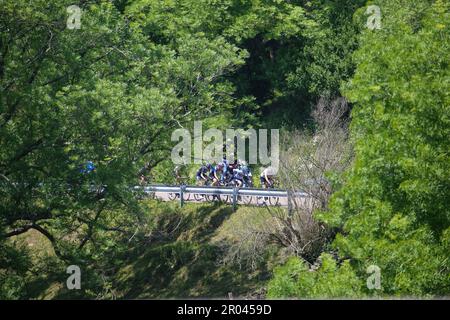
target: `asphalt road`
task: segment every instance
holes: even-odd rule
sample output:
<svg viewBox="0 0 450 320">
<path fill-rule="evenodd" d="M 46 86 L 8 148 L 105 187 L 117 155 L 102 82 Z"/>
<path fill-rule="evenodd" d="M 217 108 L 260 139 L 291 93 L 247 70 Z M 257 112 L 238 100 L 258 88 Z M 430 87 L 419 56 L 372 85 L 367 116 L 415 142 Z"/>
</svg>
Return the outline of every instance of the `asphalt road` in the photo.
<svg viewBox="0 0 450 320">
<path fill-rule="evenodd" d="M 246 196 L 238 196 L 238 205 L 259 205 L 278 206 L 287 207 L 287 198 L 283 197 L 268 197 Z M 200 203 L 205 202 L 218 201 L 217 197 L 210 195 L 206 197 L 203 195 L 191 193 L 185 193 L 184 198 L 185 202 Z M 155 192 L 155 197 L 164 201 L 179 201 L 179 196 L 173 193 L 163 192 Z M 221 200 L 230 204 L 232 204 L 231 196 L 225 196 L 221 195 Z"/>
</svg>

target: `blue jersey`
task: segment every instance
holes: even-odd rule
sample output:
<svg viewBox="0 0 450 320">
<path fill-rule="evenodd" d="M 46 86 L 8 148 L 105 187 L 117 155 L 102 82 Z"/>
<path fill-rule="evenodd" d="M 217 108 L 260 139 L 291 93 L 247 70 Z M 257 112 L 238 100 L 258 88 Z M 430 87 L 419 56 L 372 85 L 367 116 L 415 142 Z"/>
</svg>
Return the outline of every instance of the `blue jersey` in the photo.
<svg viewBox="0 0 450 320">
<path fill-rule="evenodd" d="M 244 176 L 244 172 L 240 169 L 234 169 L 233 172 L 233 178 L 236 179 L 242 180 Z"/>
<path fill-rule="evenodd" d="M 211 177 L 214 177 L 216 175 L 219 177 L 217 178 L 223 179 L 224 177 L 225 172 L 225 168 L 223 166 L 220 170 L 219 165 L 215 166 L 214 166 L 211 171 Z"/>
<path fill-rule="evenodd" d="M 224 174 L 226 174 L 229 166 L 229 163 L 227 159 L 225 158 L 223 158 L 221 163 L 222 163 L 224 168 L 223 170 Z"/>
<path fill-rule="evenodd" d="M 196 176 L 199 177 L 202 175 L 206 176 L 208 174 L 209 170 L 206 166 L 201 166 L 197 172 Z"/>
<path fill-rule="evenodd" d="M 246 166 L 244 166 L 241 168 L 245 176 L 251 176 L 251 172 L 249 168 Z"/>
</svg>

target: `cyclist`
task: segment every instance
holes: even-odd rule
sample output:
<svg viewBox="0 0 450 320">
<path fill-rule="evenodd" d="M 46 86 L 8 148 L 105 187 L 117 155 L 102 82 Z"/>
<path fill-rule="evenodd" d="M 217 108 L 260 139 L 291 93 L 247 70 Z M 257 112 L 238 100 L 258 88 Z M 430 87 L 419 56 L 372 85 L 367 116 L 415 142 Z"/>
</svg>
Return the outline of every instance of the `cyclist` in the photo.
<svg viewBox="0 0 450 320">
<path fill-rule="evenodd" d="M 235 159 L 233 163 L 229 165 L 230 170 L 233 171 L 234 169 L 238 169 L 240 167 L 240 163 L 239 160 Z"/>
<path fill-rule="evenodd" d="M 260 178 L 261 186 L 265 188 L 273 188 L 274 186 L 274 178 L 276 170 L 272 167 L 268 167 L 264 169 L 261 172 Z"/>
<path fill-rule="evenodd" d="M 138 176 L 140 185 L 144 186 L 149 183 L 149 179 L 146 175 L 150 170 L 150 165 L 151 164 L 147 163 L 138 171 Z"/>
<path fill-rule="evenodd" d="M 229 170 L 229 166 L 230 166 L 229 162 L 226 157 L 226 155 L 224 155 L 222 161 L 220 162 L 224 165 L 223 166 L 224 177 L 228 175 L 227 174 Z"/>
<path fill-rule="evenodd" d="M 141 186 L 146 186 L 144 185 L 148 184 L 148 178 L 143 174 L 142 173 L 139 177 L 139 182 Z"/>
<path fill-rule="evenodd" d="M 213 168 L 211 174 L 212 172 L 213 185 L 217 185 L 220 183 L 218 182 L 223 182 L 225 177 L 225 166 L 223 162 L 222 162 L 218 164 Z"/>
<path fill-rule="evenodd" d="M 243 162 L 241 167 L 241 171 L 242 170 L 244 175 L 243 180 L 244 186 L 247 187 L 253 187 L 252 174 L 250 169 L 245 162 Z"/>
<path fill-rule="evenodd" d="M 177 186 L 178 185 L 184 184 L 187 178 L 186 177 L 186 169 L 187 169 L 185 165 L 176 165 L 173 172 Z"/>
<path fill-rule="evenodd" d="M 198 184 L 206 184 L 210 177 L 210 174 L 209 176 L 212 167 L 211 164 L 207 163 L 205 164 L 203 164 L 198 170 L 196 174 L 196 179 Z"/>
<path fill-rule="evenodd" d="M 232 181 L 234 181 L 235 182 L 237 187 L 239 188 L 243 186 L 244 182 L 244 173 L 242 169 L 240 168 L 238 168 L 233 170 L 233 176 Z"/>
</svg>

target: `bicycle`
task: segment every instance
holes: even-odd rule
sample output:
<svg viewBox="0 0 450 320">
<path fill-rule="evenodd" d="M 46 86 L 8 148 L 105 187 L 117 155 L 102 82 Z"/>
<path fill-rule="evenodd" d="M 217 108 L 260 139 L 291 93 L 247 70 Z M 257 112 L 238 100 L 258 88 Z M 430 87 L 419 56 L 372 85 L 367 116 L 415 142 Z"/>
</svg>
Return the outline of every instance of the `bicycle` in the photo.
<svg viewBox="0 0 450 320">
<path fill-rule="evenodd" d="M 189 180 L 188 179 L 187 177 L 176 177 L 176 186 L 184 187 L 188 184 L 185 183 Z M 180 198 L 180 192 L 171 193 L 173 192 L 169 193 L 168 194 L 168 199 L 172 201 L 178 199 L 176 198 Z M 188 193 L 183 193 L 183 200 L 185 201 L 189 201 L 190 197 L 190 194 Z"/>
<path fill-rule="evenodd" d="M 220 172 L 221 177 L 219 180 L 216 175 L 212 176 L 210 176 L 211 181 L 210 185 L 214 187 L 220 187 L 227 186 L 231 178 L 231 177 L 228 173 L 224 173 L 225 172 Z M 221 199 L 221 195 L 206 195 L 205 198 L 209 201 L 213 201 L 217 198 L 217 201 L 228 202 L 229 200 L 229 195 L 224 195 Z"/>
<path fill-rule="evenodd" d="M 244 177 L 243 182 L 243 187 L 246 188 L 253 188 L 253 182 L 251 178 L 252 177 Z M 243 195 L 242 198 L 242 202 L 247 205 L 251 204 L 252 200 L 253 200 L 253 196 L 247 195 L 248 196 Z"/>
<path fill-rule="evenodd" d="M 228 195 L 222 195 L 222 197 L 219 195 L 215 196 L 212 196 L 217 198 L 217 200 L 226 203 L 231 203 L 233 198 Z M 230 181 L 222 180 L 221 179 L 218 183 L 218 186 L 221 187 L 225 187 L 230 186 Z"/>
<path fill-rule="evenodd" d="M 265 204 L 267 200 L 271 206 L 276 206 L 279 204 L 280 198 L 275 196 L 266 196 L 262 197 L 257 197 L 257 201 L 259 205 L 262 198 L 264 198 L 264 200 L 262 204 Z M 276 182 L 274 178 L 270 179 L 271 183 L 269 185 L 266 181 L 264 184 L 265 189 L 275 189 L 275 184 Z"/>
<path fill-rule="evenodd" d="M 142 189 L 144 191 L 139 191 L 138 194 L 138 199 L 141 200 L 145 198 L 156 199 L 156 193 L 152 191 L 153 192 L 149 192 L 145 191 L 145 189 L 150 183 L 150 182 L 149 178 L 144 175 L 140 175 L 139 178 L 139 185 Z"/>
<path fill-rule="evenodd" d="M 209 201 L 213 201 L 213 195 L 205 194 L 201 194 L 195 193 L 194 195 L 194 199 L 197 201 L 205 201 L 203 200 Z M 207 180 L 200 180 L 199 183 L 196 184 L 199 186 L 205 186 L 203 187 L 211 186 L 212 181 L 208 178 Z"/>
<path fill-rule="evenodd" d="M 228 185 L 233 187 L 242 188 L 248 188 L 249 186 L 250 185 L 243 180 L 233 179 Z M 239 202 L 243 203 L 247 205 L 251 203 L 253 198 L 252 196 L 248 195 L 238 195 L 237 200 L 237 202 Z M 239 181 L 243 182 L 239 185 L 238 186 L 238 181 Z M 230 197 L 230 201 L 232 202 L 232 197 Z"/>
</svg>

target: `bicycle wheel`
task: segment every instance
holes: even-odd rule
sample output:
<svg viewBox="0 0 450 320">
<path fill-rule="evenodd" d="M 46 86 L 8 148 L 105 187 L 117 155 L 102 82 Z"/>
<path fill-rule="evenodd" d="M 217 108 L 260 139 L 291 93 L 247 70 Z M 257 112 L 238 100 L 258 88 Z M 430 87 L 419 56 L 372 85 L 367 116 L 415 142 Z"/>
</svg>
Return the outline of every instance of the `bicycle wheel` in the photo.
<svg viewBox="0 0 450 320">
<path fill-rule="evenodd" d="M 273 206 L 277 206 L 279 202 L 280 198 L 279 200 L 279 197 L 269 197 L 269 203 Z"/>
<path fill-rule="evenodd" d="M 199 202 L 203 200 L 204 200 L 205 196 L 206 195 L 200 194 L 196 194 L 198 193 L 194 194 L 194 199 Z"/>
<path fill-rule="evenodd" d="M 168 196 L 169 200 L 173 201 L 174 200 L 178 197 L 178 194 L 176 193 L 169 193 Z"/>
<path fill-rule="evenodd" d="M 264 197 L 260 196 L 256 196 L 256 205 L 261 206 L 265 204 L 266 202 L 265 203 Z"/>
<path fill-rule="evenodd" d="M 251 196 L 242 196 L 240 197 L 241 202 L 247 205 L 251 204 L 253 197 Z"/>
</svg>

